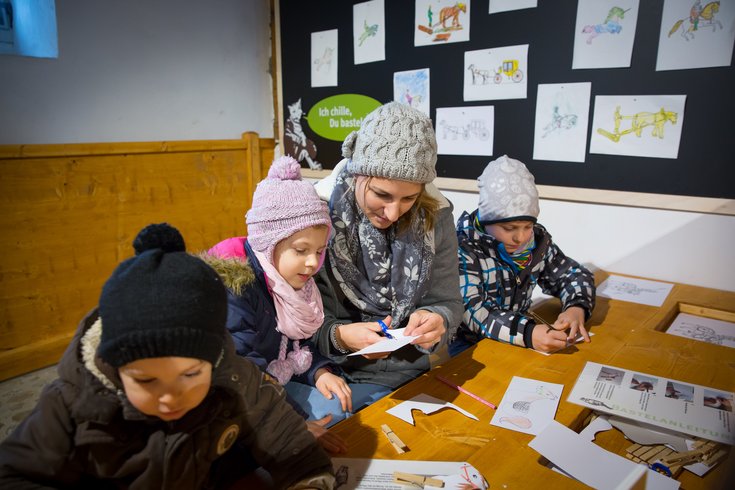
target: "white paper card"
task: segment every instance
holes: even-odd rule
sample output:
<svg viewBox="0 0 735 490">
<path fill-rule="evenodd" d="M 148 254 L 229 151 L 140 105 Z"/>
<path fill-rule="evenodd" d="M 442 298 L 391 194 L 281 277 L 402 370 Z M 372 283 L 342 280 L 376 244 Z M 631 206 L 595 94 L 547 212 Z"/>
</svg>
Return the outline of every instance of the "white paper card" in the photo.
<svg viewBox="0 0 735 490">
<path fill-rule="evenodd" d="M 414 421 L 411 411 L 416 409 L 428 415 L 445 408 L 451 408 L 458 411 L 464 415 L 475 420 L 479 420 L 476 416 L 452 403 L 431 396 L 426 394 L 420 394 L 387 410 L 386 412 L 399 418 L 413 425 Z"/>
<path fill-rule="evenodd" d="M 375 353 L 392 352 L 408 344 L 419 336 L 408 336 L 404 335 L 405 328 L 399 329 L 390 329 L 389 332 L 393 338 L 392 339 L 386 338 L 360 350 L 348 355 L 351 356 Z"/>
<path fill-rule="evenodd" d="M 735 347 L 735 323 L 728 322 L 684 313 L 679 313 L 670 326 L 666 331 L 666 333 L 691 339 L 726 346 L 731 348 Z"/>
<path fill-rule="evenodd" d="M 354 458 L 331 458 L 336 479 L 335 489 L 344 490 L 358 489 L 363 490 L 404 490 L 408 487 L 393 482 L 394 472 L 398 471 L 438 479 L 444 482 L 444 487 L 424 486 L 423 489 L 458 489 L 462 488 L 484 490 L 488 488 L 487 482 L 477 469 L 465 462 L 421 461 L 368 459 Z"/>
<path fill-rule="evenodd" d="M 563 385 L 514 376 L 511 381 L 490 423 L 492 425 L 530 434 L 537 434 L 547 426 L 554 418 L 563 389 Z"/>
<path fill-rule="evenodd" d="M 637 470 L 640 465 L 608 451 L 593 443 L 556 421 L 552 421 L 539 435 L 530 442 L 529 446 L 541 454 L 564 472 L 585 484 L 600 490 L 614 490 L 631 473 Z M 667 477 L 652 470 L 647 470 L 646 490 L 678 489 L 679 481 Z"/>
<path fill-rule="evenodd" d="M 651 306 L 661 306 L 672 289 L 673 284 L 653 281 L 629 277 L 610 275 L 597 289 L 597 296 L 613 299 L 643 304 Z"/>
</svg>

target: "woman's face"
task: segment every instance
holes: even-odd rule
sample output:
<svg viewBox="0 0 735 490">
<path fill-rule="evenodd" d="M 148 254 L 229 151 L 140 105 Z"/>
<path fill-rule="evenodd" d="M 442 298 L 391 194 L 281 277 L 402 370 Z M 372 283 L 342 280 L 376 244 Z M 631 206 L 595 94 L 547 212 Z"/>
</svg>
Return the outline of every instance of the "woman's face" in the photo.
<svg viewBox="0 0 735 490">
<path fill-rule="evenodd" d="M 379 229 L 386 229 L 399 220 L 399 218 L 411 209 L 423 190 L 423 185 L 419 183 L 388 179 L 375 177 L 357 176 L 355 193 L 356 201 L 373 226 Z"/>
</svg>

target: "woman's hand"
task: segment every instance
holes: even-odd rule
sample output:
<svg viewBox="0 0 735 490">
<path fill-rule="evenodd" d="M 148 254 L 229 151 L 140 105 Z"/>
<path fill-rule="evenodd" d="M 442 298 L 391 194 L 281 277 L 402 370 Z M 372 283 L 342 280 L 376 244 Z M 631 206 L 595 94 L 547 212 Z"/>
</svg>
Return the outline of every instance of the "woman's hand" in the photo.
<svg viewBox="0 0 735 490">
<path fill-rule="evenodd" d="M 352 412 L 352 408 L 351 389 L 344 379 L 332 373 L 326 368 L 319 368 L 315 374 L 315 386 L 324 397 L 330 400 L 336 395 L 340 401 L 341 407 L 343 411 Z"/>
<path fill-rule="evenodd" d="M 585 342 L 590 342 L 591 340 L 589 335 L 584 326 L 585 313 L 583 308 L 576 306 L 571 306 L 559 315 L 556 321 L 553 325 L 554 329 L 562 331 L 569 330 L 568 336 L 568 340 L 570 344 L 575 342 L 580 333 L 583 337 Z"/>
<path fill-rule="evenodd" d="M 336 335 L 341 344 L 353 352 L 360 350 L 373 344 L 383 339 L 381 328 L 377 322 L 361 322 L 359 323 L 345 324 L 337 327 Z M 391 318 L 389 315 L 384 321 L 390 327 Z"/>
<path fill-rule="evenodd" d="M 306 421 L 307 428 L 317 440 L 324 449 L 332 453 L 346 453 L 347 447 L 343 439 L 335 434 L 329 432 L 325 426 L 331 421 L 332 415 L 330 414 L 318 420 L 310 421 Z"/>
<path fill-rule="evenodd" d="M 412 343 L 428 350 L 440 341 L 446 330 L 442 316 L 436 313 L 420 309 L 413 312 L 410 316 L 404 334 L 408 336 L 421 336 L 413 340 Z"/>
</svg>

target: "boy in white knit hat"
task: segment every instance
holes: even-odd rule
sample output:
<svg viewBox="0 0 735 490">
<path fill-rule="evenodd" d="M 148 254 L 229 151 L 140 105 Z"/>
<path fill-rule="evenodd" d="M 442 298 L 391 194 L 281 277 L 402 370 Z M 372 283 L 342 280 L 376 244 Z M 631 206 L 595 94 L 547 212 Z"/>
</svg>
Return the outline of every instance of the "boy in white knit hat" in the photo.
<svg viewBox="0 0 735 490">
<path fill-rule="evenodd" d="M 522 162 L 504 155 L 489 163 L 478 179 L 479 193 L 479 208 L 471 213 L 464 212 L 458 221 L 460 290 L 462 294 L 465 311 L 456 340 L 450 346 L 450 354 L 455 355 L 485 337 L 545 352 L 552 352 L 564 348 L 581 336 L 585 342 L 591 341 L 584 325 L 594 308 L 595 292 L 594 278 L 590 271 L 564 254 L 553 242 L 547 230 L 537 222 L 539 211 L 539 199 L 533 176 Z M 548 294 L 558 297 L 562 303 L 562 312 L 552 325 L 536 322 L 529 313 L 532 292 L 537 284 Z"/>
</svg>

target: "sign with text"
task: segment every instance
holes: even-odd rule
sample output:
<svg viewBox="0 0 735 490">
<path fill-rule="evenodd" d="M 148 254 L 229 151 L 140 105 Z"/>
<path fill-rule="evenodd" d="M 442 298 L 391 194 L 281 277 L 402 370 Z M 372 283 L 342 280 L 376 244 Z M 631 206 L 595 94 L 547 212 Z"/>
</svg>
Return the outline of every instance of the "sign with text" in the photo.
<svg viewBox="0 0 735 490">
<path fill-rule="evenodd" d="M 309 127 L 319 136 L 335 141 L 343 141 L 350 132 L 359 129 L 364 117 L 382 104 L 377 100 L 368 96 L 357 94 L 340 94 L 323 99 L 312 106 L 306 117 L 309 123 Z"/>
</svg>

